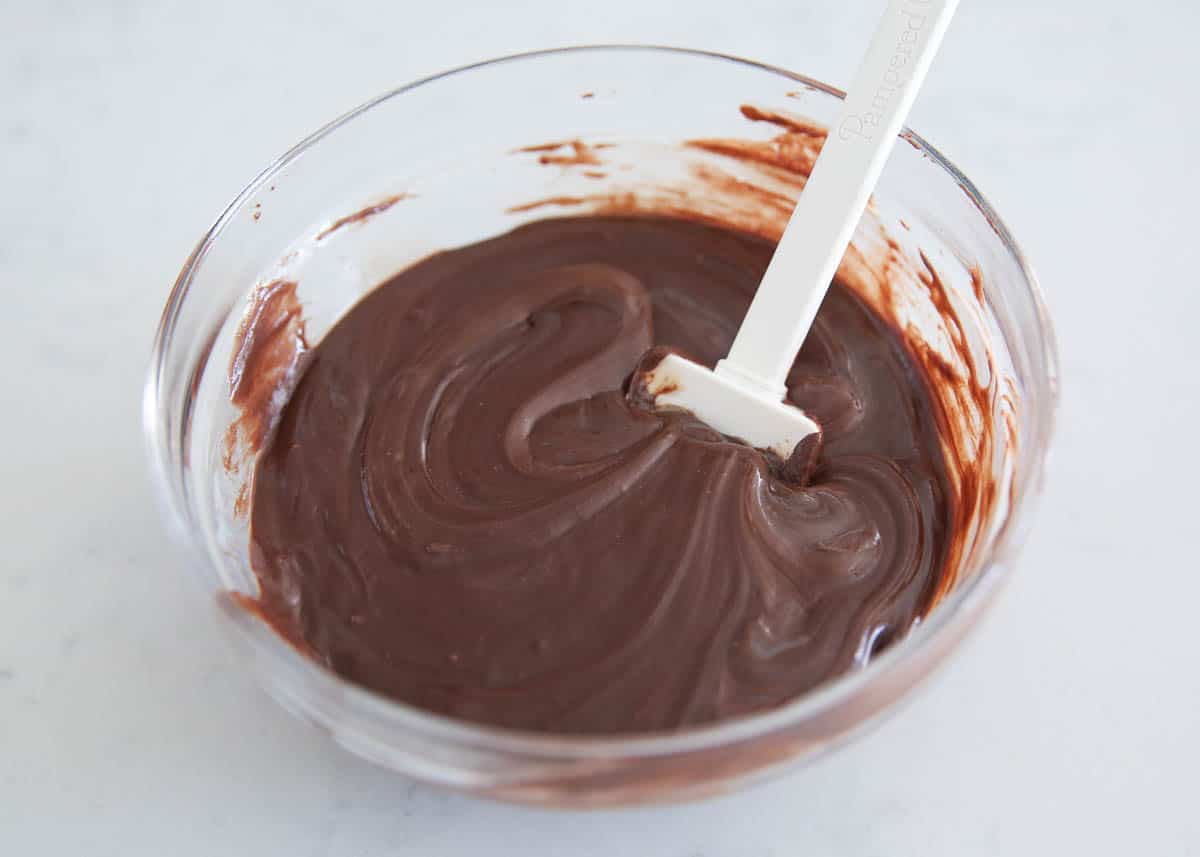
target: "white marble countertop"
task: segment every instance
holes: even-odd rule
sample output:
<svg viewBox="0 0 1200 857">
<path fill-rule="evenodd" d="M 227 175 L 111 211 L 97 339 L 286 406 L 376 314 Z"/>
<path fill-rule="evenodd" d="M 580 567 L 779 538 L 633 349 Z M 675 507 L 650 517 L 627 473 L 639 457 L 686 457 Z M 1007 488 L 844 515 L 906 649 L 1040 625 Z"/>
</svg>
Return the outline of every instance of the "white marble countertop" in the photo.
<svg viewBox="0 0 1200 857">
<path fill-rule="evenodd" d="M 347 755 L 277 708 L 233 662 L 162 531 L 144 467 L 138 403 L 153 330 L 177 268 L 213 217 L 258 169 L 319 124 L 389 86 L 475 59 L 537 47 L 604 40 L 671 43 L 743 54 L 844 84 L 882 2 L 609 0 L 584 4 L 559 0 L 322 2 L 243 0 L 61 0 L 6 4 L 0 27 L 0 402 L 0 536 L 9 555 L 0 566 L 0 853 L 8 855 L 531 855 L 657 855 L 677 857 L 763 857 L 767 855 L 1200 854 L 1195 772 L 1200 761 L 1200 649 L 1196 629 L 1200 563 L 1187 542 L 1197 528 L 1197 321 L 1200 317 L 1196 79 L 1191 69 L 1200 8 L 1187 0 L 965 1 L 912 122 L 973 177 L 1006 219 L 1040 272 L 1062 341 L 1063 404 L 1056 456 L 1042 515 L 1006 597 L 953 663 L 911 704 L 867 738 L 802 772 L 741 794 L 690 806 L 571 814 L 494 805 L 418 787 Z M 1105 434 L 1117 415 L 1129 427 Z"/>
</svg>

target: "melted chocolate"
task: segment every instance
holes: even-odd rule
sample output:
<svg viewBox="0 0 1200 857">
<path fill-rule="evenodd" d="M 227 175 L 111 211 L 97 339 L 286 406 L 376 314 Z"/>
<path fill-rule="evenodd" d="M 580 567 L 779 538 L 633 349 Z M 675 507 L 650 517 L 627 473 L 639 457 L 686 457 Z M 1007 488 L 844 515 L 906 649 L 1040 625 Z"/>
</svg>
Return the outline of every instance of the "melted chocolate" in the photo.
<svg viewBox="0 0 1200 857">
<path fill-rule="evenodd" d="M 762 238 L 676 218 L 591 217 L 537 222 L 490 241 L 435 255 L 394 277 L 361 300 L 308 355 L 310 361 L 257 465 L 251 511 L 252 560 L 261 585 L 260 611 L 285 636 L 348 680 L 426 709 L 474 721 L 561 733 L 625 733 L 675 729 L 776 706 L 845 671 L 862 667 L 881 646 L 902 637 L 929 607 L 942 573 L 953 512 L 929 383 L 893 329 L 836 282 L 789 377 L 790 397 L 823 425 L 823 444 L 786 465 L 719 435 L 687 414 L 652 412 L 627 399 L 623 388 L 648 348 L 665 345 L 711 365 L 727 350 L 774 247 Z"/>
</svg>

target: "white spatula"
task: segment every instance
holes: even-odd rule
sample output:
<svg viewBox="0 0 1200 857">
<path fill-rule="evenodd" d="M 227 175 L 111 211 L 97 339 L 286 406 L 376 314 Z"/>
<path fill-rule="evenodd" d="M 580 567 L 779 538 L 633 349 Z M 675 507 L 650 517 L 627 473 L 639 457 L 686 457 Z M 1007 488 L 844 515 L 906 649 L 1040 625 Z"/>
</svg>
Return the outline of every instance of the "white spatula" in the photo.
<svg viewBox="0 0 1200 857">
<path fill-rule="evenodd" d="M 654 398 L 655 406 L 689 410 L 718 431 L 788 458 L 799 442 L 820 429 L 801 409 L 785 403 L 787 375 L 814 319 L 956 7 L 958 0 L 890 0 L 836 124 L 832 127 L 727 357 L 711 370 L 672 353 L 645 376 L 646 391 Z"/>
</svg>

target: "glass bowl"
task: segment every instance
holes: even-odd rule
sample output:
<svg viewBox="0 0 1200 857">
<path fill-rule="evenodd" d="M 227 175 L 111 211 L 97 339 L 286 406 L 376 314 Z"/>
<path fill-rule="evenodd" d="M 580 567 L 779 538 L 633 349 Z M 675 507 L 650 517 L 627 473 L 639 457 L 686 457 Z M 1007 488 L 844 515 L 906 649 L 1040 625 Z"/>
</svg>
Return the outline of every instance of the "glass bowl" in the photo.
<svg viewBox="0 0 1200 857">
<path fill-rule="evenodd" d="M 559 805 L 611 805 L 687 799 L 733 788 L 811 759 L 876 722 L 949 655 L 1007 579 L 1038 498 L 1056 403 L 1056 348 L 1034 275 L 1003 223 L 968 179 L 920 137 L 906 130 L 888 165 L 842 269 L 870 301 L 883 302 L 917 347 L 945 350 L 954 333 L 929 305 L 931 272 L 957 315 L 959 360 L 988 394 L 977 411 L 955 415 L 983 479 L 960 473 L 959 488 L 971 509 L 970 532 L 934 608 L 911 633 L 864 666 L 772 711 L 671 733 L 624 737 L 570 737 L 510 731 L 446 719 L 353 686 L 295 650 L 242 604 L 258 592 L 249 563 L 247 523 L 238 503 L 253 467 L 254 449 L 227 450 L 226 435 L 239 414 L 230 397 L 228 373 L 238 327 L 256 289 L 281 278 L 297 280 L 309 341 L 315 343 L 358 298 L 392 273 L 431 252 L 472 242 L 540 217 L 587 211 L 714 207 L 715 216 L 770 232 L 787 213 L 714 197 L 694 186 L 698 163 L 747 177 L 717 146 L 689 146 L 686 141 L 741 141 L 762 153 L 788 155 L 786 129 L 830 126 L 842 93 L 809 78 L 732 57 L 652 47 L 591 47 L 548 51 L 494 60 L 436 76 L 389 92 L 319 130 L 262 172 L 224 211 L 188 259 L 165 306 L 144 399 L 145 430 L 165 516 L 239 656 L 276 700 L 356 754 L 419 780 L 500 799 Z M 804 179 L 781 163 L 760 164 L 755 178 L 793 199 Z M 885 288 L 870 266 L 883 247 L 896 278 Z M 986 482 L 987 501 L 965 495 Z"/>
</svg>

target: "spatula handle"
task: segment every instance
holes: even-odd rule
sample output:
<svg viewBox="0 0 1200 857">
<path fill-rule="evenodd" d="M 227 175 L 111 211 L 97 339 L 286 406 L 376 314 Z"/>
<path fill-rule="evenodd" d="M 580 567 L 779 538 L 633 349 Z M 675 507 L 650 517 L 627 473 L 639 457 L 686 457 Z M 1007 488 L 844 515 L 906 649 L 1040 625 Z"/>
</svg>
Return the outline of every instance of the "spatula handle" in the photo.
<svg viewBox="0 0 1200 857">
<path fill-rule="evenodd" d="M 836 121 L 827 138 L 727 358 L 718 364 L 717 372 L 741 384 L 751 383 L 777 400 L 784 398 L 786 376 L 807 334 L 955 10 L 958 0 L 891 0 Z"/>
</svg>

